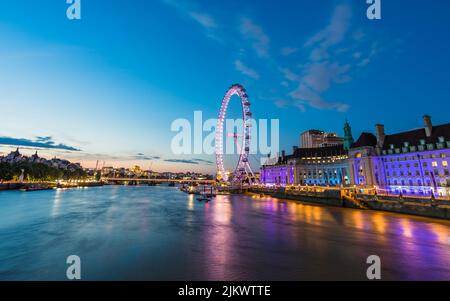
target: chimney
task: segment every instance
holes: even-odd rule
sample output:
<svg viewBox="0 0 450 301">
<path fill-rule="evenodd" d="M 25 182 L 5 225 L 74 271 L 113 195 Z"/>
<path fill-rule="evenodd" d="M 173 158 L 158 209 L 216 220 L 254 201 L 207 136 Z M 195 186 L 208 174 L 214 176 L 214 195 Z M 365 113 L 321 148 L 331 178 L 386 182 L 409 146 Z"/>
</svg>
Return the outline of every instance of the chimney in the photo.
<svg viewBox="0 0 450 301">
<path fill-rule="evenodd" d="M 426 135 L 428 137 L 430 137 L 432 134 L 432 124 L 431 117 L 428 115 L 426 115 L 423 117 L 425 129 Z"/>
<path fill-rule="evenodd" d="M 385 139 L 385 129 L 384 125 L 380 124 L 377 124 L 376 127 L 377 145 L 379 148 L 383 147 Z"/>
</svg>

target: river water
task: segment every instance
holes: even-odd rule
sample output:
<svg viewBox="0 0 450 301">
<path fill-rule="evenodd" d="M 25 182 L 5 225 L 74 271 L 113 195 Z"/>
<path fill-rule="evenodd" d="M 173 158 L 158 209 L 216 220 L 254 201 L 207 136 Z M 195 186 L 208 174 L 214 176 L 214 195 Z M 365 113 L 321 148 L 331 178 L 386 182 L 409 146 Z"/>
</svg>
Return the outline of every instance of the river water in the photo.
<svg viewBox="0 0 450 301">
<path fill-rule="evenodd" d="M 450 222 L 396 214 L 313 205 L 270 198 L 253 198 L 249 196 L 220 196 L 207 205 L 172 187 L 146 187 L 107 186 L 93 188 L 31 192 L 0 192 L 0 280 L 66 280 L 66 259 L 70 254 L 81 257 L 81 275 L 84 280 L 366 280 L 367 257 L 374 254 L 381 258 L 382 280 L 450 280 Z"/>
</svg>

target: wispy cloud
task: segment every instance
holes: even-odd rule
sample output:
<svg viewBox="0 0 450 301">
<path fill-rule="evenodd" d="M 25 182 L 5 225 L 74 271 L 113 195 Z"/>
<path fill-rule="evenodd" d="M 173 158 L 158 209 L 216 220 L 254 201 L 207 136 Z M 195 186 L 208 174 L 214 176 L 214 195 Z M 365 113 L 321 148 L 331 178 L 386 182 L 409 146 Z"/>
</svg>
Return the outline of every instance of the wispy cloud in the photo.
<svg viewBox="0 0 450 301">
<path fill-rule="evenodd" d="M 188 164 L 197 165 L 202 164 L 211 165 L 214 163 L 211 161 L 200 159 L 195 158 L 193 159 L 166 159 L 164 160 L 165 162 L 183 164 Z"/>
<path fill-rule="evenodd" d="M 215 37 L 213 34 L 213 30 L 217 28 L 218 24 L 215 18 L 211 15 L 207 13 L 203 12 L 197 7 L 195 7 L 193 3 L 185 1 L 171 0 L 160 0 L 165 4 L 177 10 L 181 15 L 189 18 L 194 21 L 205 29 L 205 32 L 208 37 Z"/>
<path fill-rule="evenodd" d="M 142 153 L 135 154 L 137 155 L 132 156 L 132 159 L 144 161 L 149 161 L 158 160 L 162 158 L 158 156 L 148 156 Z"/>
<path fill-rule="evenodd" d="M 283 56 L 287 56 L 292 55 L 292 54 L 297 52 L 300 49 L 293 47 L 285 47 L 280 50 L 282 51 L 280 51 Z"/>
<path fill-rule="evenodd" d="M 217 24 L 214 18 L 211 16 L 207 14 L 193 11 L 194 12 L 189 12 L 189 16 L 197 22 L 204 27 L 208 29 L 212 29 L 217 28 Z"/>
<path fill-rule="evenodd" d="M 349 28 L 352 14 L 352 11 L 350 6 L 346 4 L 343 4 L 336 7 L 329 24 L 325 28 L 314 35 L 305 43 L 305 47 L 313 46 L 319 44 L 322 48 L 326 50 L 330 47 L 340 43 L 344 38 Z"/>
<path fill-rule="evenodd" d="M 263 58 L 267 58 L 269 55 L 270 38 L 268 36 L 259 25 L 255 24 L 251 19 L 247 18 L 242 18 L 240 26 L 240 31 L 243 37 L 251 42 L 254 49 L 259 57 Z"/>
<path fill-rule="evenodd" d="M 22 138 L 4 137 L 0 137 L 0 145 L 23 146 L 27 147 L 31 147 L 47 149 L 55 149 L 73 151 L 80 151 L 80 149 L 70 146 L 63 144 L 58 144 L 50 137 L 38 137 L 34 140 Z"/>
<path fill-rule="evenodd" d="M 202 163 L 209 165 L 211 165 L 215 163 L 209 160 L 207 160 L 195 158 L 196 159 L 192 159 L 192 160 L 197 162 Z"/>
<path fill-rule="evenodd" d="M 258 72 L 251 68 L 245 65 L 242 61 L 238 60 L 236 60 L 235 63 L 235 68 L 243 74 L 249 77 L 257 80 L 260 77 Z"/>
<path fill-rule="evenodd" d="M 304 103 L 316 109 L 333 109 L 343 113 L 348 110 L 349 106 L 342 102 L 325 100 L 322 95 L 331 88 L 332 84 L 339 84 L 348 82 L 352 79 L 348 74 L 351 68 L 351 64 L 344 64 L 337 61 L 335 53 L 329 54 L 334 50 L 333 46 L 339 45 L 344 39 L 349 28 L 352 14 L 351 7 L 345 4 L 336 7 L 334 12 L 328 25 L 306 41 L 304 45 L 305 49 L 310 49 L 309 62 L 303 65 L 299 74 L 285 68 L 281 70 L 287 80 L 298 83 L 298 87 L 289 94 L 295 100 L 294 105 L 304 112 L 305 108 Z"/>
</svg>

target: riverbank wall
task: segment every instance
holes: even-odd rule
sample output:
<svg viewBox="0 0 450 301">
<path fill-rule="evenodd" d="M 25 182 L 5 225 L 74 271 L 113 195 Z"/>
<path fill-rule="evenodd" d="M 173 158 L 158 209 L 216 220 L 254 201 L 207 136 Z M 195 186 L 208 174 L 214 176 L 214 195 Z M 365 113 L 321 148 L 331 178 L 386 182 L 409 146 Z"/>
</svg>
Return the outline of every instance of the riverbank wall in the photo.
<svg viewBox="0 0 450 301">
<path fill-rule="evenodd" d="M 343 196 L 340 190 L 327 190 L 320 192 L 308 191 L 310 192 L 287 190 L 283 188 L 272 189 L 268 188 L 252 188 L 247 191 L 253 194 L 261 194 L 276 198 L 292 200 L 303 202 L 342 207 L 349 208 L 361 209 L 361 205 L 366 209 L 371 210 L 384 211 L 412 215 L 435 218 L 450 220 L 450 201 L 446 200 L 437 200 L 433 201 L 429 199 L 412 198 L 391 196 L 385 196 L 363 195 L 357 194 L 354 201 Z"/>
</svg>

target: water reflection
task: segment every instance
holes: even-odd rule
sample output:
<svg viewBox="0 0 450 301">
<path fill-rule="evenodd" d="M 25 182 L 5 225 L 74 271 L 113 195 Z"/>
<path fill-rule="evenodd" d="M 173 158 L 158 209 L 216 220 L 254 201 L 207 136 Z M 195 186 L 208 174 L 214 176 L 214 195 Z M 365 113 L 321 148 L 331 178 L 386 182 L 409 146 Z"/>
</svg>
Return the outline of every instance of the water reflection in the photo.
<svg viewBox="0 0 450 301">
<path fill-rule="evenodd" d="M 365 279 L 365 260 L 369 255 L 378 254 L 388 268 L 383 274 L 384 279 L 450 279 L 450 222 L 381 212 L 355 210 L 309 204 L 257 196 L 219 196 L 209 203 L 198 202 L 194 196 L 185 194 L 175 189 L 160 187 L 126 187 L 114 186 L 79 190 L 60 190 L 36 193 L 0 193 L 0 279 L 65 280 L 65 257 L 71 254 L 80 254 L 86 265 L 84 279 L 89 280 L 300 280 Z M 25 265 L 27 269 L 17 268 Z M 44 266 L 46 273 L 41 274 Z"/>
</svg>

